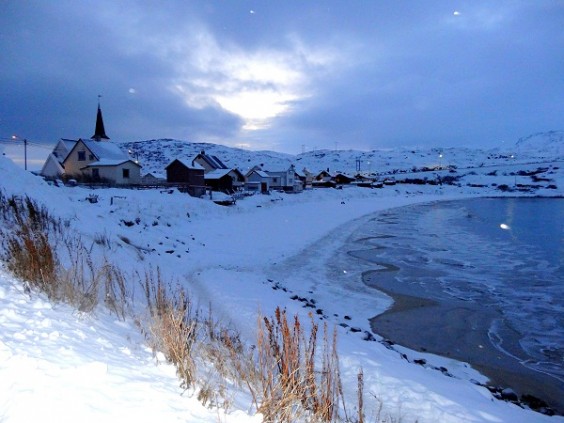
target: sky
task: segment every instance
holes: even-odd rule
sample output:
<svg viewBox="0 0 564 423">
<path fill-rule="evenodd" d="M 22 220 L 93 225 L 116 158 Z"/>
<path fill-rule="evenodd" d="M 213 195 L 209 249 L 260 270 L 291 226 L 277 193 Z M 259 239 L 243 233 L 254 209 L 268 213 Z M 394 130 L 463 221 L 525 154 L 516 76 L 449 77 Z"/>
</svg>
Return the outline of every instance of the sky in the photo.
<svg viewBox="0 0 564 423">
<path fill-rule="evenodd" d="M 297 154 L 316 149 L 374 149 L 400 147 L 497 147 L 537 132 L 564 129 L 564 0 L 384 1 L 380 0 L 268 1 L 169 0 L 165 1 L 0 0 L 0 141 L 8 142 L 13 135 L 39 143 L 53 144 L 59 139 L 93 136 L 97 106 L 100 100 L 107 134 L 115 142 L 167 138 Z"/>
</svg>

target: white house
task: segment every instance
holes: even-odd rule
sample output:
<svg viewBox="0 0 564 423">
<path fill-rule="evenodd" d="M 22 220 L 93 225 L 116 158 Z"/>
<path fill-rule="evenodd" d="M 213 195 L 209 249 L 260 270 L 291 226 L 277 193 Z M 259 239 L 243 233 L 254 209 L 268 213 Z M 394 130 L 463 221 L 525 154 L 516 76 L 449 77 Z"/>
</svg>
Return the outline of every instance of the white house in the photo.
<svg viewBox="0 0 564 423">
<path fill-rule="evenodd" d="M 79 139 L 69 153 L 63 162 L 64 173 L 67 177 L 79 179 L 86 179 L 90 181 L 104 181 L 120 185 L 127 184 L 139 184 L 141 181 L 141 166 L 130 158 L 116 145 L 109 142 L 105 142 Z"/>
<path fill-rule="evenodd" d="M 245 189 L 262 193 L 267 193 L 270 189 L 270 177 L 267 173 L 263 171 L 258 167 L 254 167 L 245 175 L 246 181 L 245 185 Z"/>
<path fill-rule="evenodd" d="M 270 188 L 275 189 L 282 190 L 290 192 L 299 192 L 303 190 L 303 185 L 302 181 L 296 178 L 296 173 L 295 166 L 291 165 L 288 169 L 279 171 L 266 171 L 266 172 L 270 178 Z"/>
<path fill-rule="evenodd" d="M 64 169 L 62 164 L 64 160 L 77 141 L 75 140 L 65 139 L 61 138 L 57 143 L 52 151 L 47 158 L 47 159 L 40 172 L 40 175 L 50 178 L 57 178 L 61 177 L 64 173 Z"/>
<path fill-rule="evenodd" d="M 101 181 L 119 185 L 130 184 L 137 184 L 141 183 L 140 165 L 132 159 L 115 144 L 104 140 L 110 140 L 105 132 L 100 105 L 98 104 L 95 132 L 91 139 L 80 139 L 76 140 L 62 139 L 57 143 L 53 151 L 48 157 L 41 171 L 41 175 L 49 177 L 58 177 L 62 176 L 94 182 Z"/>
</svg>

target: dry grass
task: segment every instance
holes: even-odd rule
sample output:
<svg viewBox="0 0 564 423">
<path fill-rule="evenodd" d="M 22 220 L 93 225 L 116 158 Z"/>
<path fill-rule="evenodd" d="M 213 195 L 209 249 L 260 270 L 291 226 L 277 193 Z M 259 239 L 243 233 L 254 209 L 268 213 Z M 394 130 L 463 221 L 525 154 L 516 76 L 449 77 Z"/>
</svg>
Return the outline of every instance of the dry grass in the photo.
<svg viewBox="0 0 564 423">
<path fill-rule="evenodd" d="M 188 296 L 182 287 L 177 287 L 173 289 L 165 284 L 158 269 L 156 275 L 152 272 L 146 272 L 143 286 L 150 316 L 150 320 L 145 331 L 149 342 L 155 353 L 160 350 L 170 362 L 175 366 L 182 385 L 186 390 L 191 387 L 195 379 L 195 365 L 192 353 L 198 328 L 198 320 L 193 312 L 192 305 Z"/>
<path fill-rule="evenodd" d="M 46 293 L 51 299 L 56 293 L 56 287 L 58 262 L 56 254 L 51 245 L 49 237 L 52 232 L 60 228 L 59 222 L 50 217 L 46 209 L 38 206 L 32 199 L 15 197 L 7 198 L 0 193 L 0 205 L 5 228 L 2 232 L 3 244 L 3 259 L 6 263 L 8 269 L 16 276 L 24 280 L 33 288 L 37 288 Z"/>
<path fill-rule="evenodd" d="M 318 342 L 318 325 L 310 314 L 309 329 L 307 335 L 297 315 L 289 321 L 285 311 L 277 308 L 273 318 L 261 317 L 258 326 L 257 359 L 260 393 L 254 397 L 258 399 L 257 408 L 264 416 L 266 422 L 293 422 L 306 416 L 311 421 L 329 422 L 336 418 L 339 399 L 341 395 L 336 340 L 336 330 L 331 337 L 326 324 L 323 328 L 323 339 L 321 351 L 317 352 Z"/>
<path fill-rule="evenodd" d="M 4 228 L 1 232 L 3 241 L 2 258 L 11 272 L 26 282 L 31 290 L 43 291 L 52 301 L 62 301 L 73 305 L 81 312 L 91 312 L 103 300 L 110 311 L 124 320 L 131 295 L 127 289 L 125 277 L 118 268 L 106 262 L 99 266 L 94 264 L 89 251 L 83 244 L 79 237 L 68 237 L 65 232 L 68 227 L 62 222 L 52 217 L 45 207 L 40 207 L 29 198 L 13 197 L 8 198 L 0 191 L 0 216 Z M 67 266 L 61 264 L 57 251 L 66 252 Z M 63 244 L 63 250 L 56 247 Z"/>
</svg>

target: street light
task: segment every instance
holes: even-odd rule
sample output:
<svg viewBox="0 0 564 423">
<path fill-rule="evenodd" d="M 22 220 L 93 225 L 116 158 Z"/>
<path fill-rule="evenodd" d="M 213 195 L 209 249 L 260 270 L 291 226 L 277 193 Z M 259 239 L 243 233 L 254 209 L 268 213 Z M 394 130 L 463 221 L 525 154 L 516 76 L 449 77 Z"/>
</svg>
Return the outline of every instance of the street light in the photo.
<svg viewBox="0 0 564 423">
<path fill-rule="evenodd" d="M 24 147 L 24 169 L 27 170 L 27 139 L 23 139 Z M 18 141 L 19 137 L 15 136 L 17 135 L 12 135 L 12 137 L 11 137 L 14 141 Z"/>
<path fill-rule="evenodd" d="M 442 161 L 443 155 L 441 152 L 439 155 L 439 168 L 441 171 L 442 167 Z"/>
</svg>

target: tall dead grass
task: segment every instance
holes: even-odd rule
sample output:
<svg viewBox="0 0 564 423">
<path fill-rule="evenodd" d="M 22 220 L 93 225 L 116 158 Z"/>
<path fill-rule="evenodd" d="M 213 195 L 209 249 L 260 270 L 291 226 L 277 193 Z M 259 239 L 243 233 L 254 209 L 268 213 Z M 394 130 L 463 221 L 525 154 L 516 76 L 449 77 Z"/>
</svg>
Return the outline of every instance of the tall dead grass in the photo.
<svg viewBox="0 0 564 423">
<path fill-rule="evenodd" d="M 86 248 L 78 236 L 68 236 L 65 223 L 53 217 L 44 206 L 40 206 L 28 197 L 7 197 L 0 190 L 0 218 L 3 224 L 0 233 L 2 237 L 2 248 L 1 257 L 10 272 L 27 283 L 30 290 L 37 290 L 46 294 L 50 300 L 66 302 L 76 307 L 79 311 L 92 312 L 101 301 L 121 319 L 125 319 L 131 297 L 124 274 L 120 269 L 106 261 L 101 266 L 93 263 L 90 250 Z M 66 251 L 67 266 L 63 266 L 58 253 Z"/>
<path fill-rule="evenodd" d="M 51 217 L 45 207 L 40 207 L 28 197 L 23 198 L 15 197 L 7 198 L 0 192 L 0 206 L 4 223 L 4 228 L 1 232 L 5 251 L 3 257 L 8 269 L 18 277 L 26 281 L 32 287 L 38 288 L 52 297 L 56 291 L 56 285 L 58 261 L 55 253 L 51 246 L 49 235 L 60 228 L 59 222 Z"/>
<path fill-rule="evenodd" d="M 288 319 L 286 312 L 278 307 L 273 317 L 262 316 L 258 323 L 257 348 L 258 383 L 260 389 L 257 407 L 267 422 L 292 422 L 307 416 L 309 421 L 330 422 L 337 416 L 338 402 L 342 395 L 338 362 L 336 330 L 330 333 L 326 324 L 323 325 L 323 337 L 319 351 L 318 340 L 319 327 L 311 315 L 307 331 L 298 316 Z"/>
<path fill-rule="evenodd" d="M 195 379 L 195 363 L 192 354 L 199 325 L 198 320 L 186 291 L 180 286 L 172 287 L 163 282 L 159 269 L 155 273 L 150 271 L 146 272 L 143 285 L 147 305 L 150 315 L 150 319 L 147 323 L 144 331 L 154 352 L 162 352 L 168 360 L 176 367 L 178 375 L 181 381 L 181 386 L 187 389 L 191 387 Z"/>
</svg>

